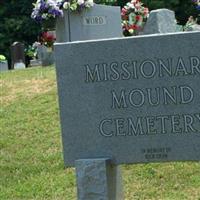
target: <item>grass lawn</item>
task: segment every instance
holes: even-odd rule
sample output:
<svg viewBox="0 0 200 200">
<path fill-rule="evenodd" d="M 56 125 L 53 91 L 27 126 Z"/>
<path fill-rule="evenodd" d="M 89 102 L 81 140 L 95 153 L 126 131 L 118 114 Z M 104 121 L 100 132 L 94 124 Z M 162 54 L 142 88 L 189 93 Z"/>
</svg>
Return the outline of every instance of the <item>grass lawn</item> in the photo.
<svg viewBox="0 0 200 200">
<path fill-rule="evenodd" d="M 4 72 L 0 73 L 0 200 L 19 200 L 23 199 L 50 200 L 76 200 L 76 192 L 75 173 L 73 168 L 64 169 L 61 143 L 59 117 L 55 71 L 55 67 L 49 67 L 41 68 L 40 67 L 23 70 Z M 130 165 L 123 165 L 122 169 L 125 200 L 200 200 L 200 163 L 190 162 L 180 162 L 178 163 L 162 163 Z"/>
</svg>

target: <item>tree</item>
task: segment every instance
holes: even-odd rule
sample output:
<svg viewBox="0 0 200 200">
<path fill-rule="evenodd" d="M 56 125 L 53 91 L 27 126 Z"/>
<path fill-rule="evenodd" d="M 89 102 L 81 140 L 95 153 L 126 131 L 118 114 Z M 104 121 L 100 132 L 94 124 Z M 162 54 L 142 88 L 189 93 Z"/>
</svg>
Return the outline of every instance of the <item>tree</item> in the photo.
<svg viewBox="0 0 200 200">
<path fill-rule="evenodd" d="M 40 31 L 41 27 L 32 20 L 30 16 L 33 8 L 32 3 L 36 1 L 33 0 L 12 0 L 8 1 L 0 1 L 0 16 L 1 20 L 0 27 L 1 32 L 0 33 L 0 54 L 1 54 L 5 55 L 8 59 L 8 60 L 10 64 L 10 48 L 11 44 L 15 41 L 19 41 L 25 43 L 26 46 L 26 44 L 30 44 L 37 40 L 37 36 Z"/>
<path fill-rule="evenodd" d="M 195 7 L 192 1 L 193 0 L 142 0 L 143 3 L 151 10 L 162 8 L 167 8 L 173 10 L 175 13 L 177 21 L 179 24 L 184 25 L 187 21 L 190 15 L 191 16 L 197 17 L 199 13 Z"/>
</svg>

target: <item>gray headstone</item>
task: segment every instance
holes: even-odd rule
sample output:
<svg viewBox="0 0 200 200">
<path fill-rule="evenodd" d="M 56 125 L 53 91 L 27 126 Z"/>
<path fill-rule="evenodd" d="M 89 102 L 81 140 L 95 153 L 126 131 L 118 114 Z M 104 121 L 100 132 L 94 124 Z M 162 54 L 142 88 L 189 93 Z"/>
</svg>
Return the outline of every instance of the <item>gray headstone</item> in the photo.
<svg viewBox="0 0 200 200">
<path fill-rule="evenodd" d="M 2 61 L 4 62 L 0 62 L 0 72 L 3 71 L 7 71 L 8 69 L 8 65 L 7 61 Z"/>
<path fill-rule="evenodd" d="M 11 69 L 15 69 L 14 68 L 15 63 L 23 62 L 25 65 L 25 59 L 24 48 L 24 44 L 20 42 L 14 42 L 11 46 L 11 59 L 12 63 L 11 64 Z"/>
<path fill-rule="evenodd" d="M 159 9 L 151 11 L 148 19 L 144 27 L 144 30 L 142 34 L 146 35 L 147 34 L 164 33 L 169 33 L 176 32 L 176 22 L 175 15 L 174 11 L 173 11 L 166 9 Z"/>
<path fill-rule="evenodd" d="M 138 163 L 160 161 L 171 161 L 200 160 L 200 84 L 200 45 L 199 40 L 200 36 L 200 32 L 190 32 L 186 33 L 163 34 L 125 38 L 83 42 L 76 42 L 60 44 L 55 45 L 57 77 L 61 118 L 62 135 L 64 150 L 64 160 L 66 166 L 74 166 L 75 160 L 89 158 L 100 158 L 102 157 L 111 158 L 115 164 L 128 163 Z"/>
<path fill-rule="evenodd" d="M 56 38 L 57 42 L 63 42 L 74 41 L 87 40 L 107 38 L 122 37 L 121 16 L 120 11 L 120 7 L 109 6 L 99 5 L 95 4 L 92 8 L 78 12 L 72 12 L 64 11 L 64 17 L 57 20 L 56 29 Z"/>
<path fill-rule="evenodd" d="M 118 171 L 118 167 L 112 165 L 110 160 L 108 159 L 85 159 L 81 160 L 77 160 L 76 162 L 77 187 L 78 193 L 78 200 L 122 200 L 123 198 L 121 181 L 121 177 Z"/>
<path fill-rule="evenodd" d="M 37 51 L 38 59 L 40 62 L 41 60 L 42 66 L 46 66 L 54 64 L 55 60 L 54 62 L 54 53 L 53 51 L 48 49 L 46 46 L 42 45 L 41 45 L 37 47 Z"/>
</svg>

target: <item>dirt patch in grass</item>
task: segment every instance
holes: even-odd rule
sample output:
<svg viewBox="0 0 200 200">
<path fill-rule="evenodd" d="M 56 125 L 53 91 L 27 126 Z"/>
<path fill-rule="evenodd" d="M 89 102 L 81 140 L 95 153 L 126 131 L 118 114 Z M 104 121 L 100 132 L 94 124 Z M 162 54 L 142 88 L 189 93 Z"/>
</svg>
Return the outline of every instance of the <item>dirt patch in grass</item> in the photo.
<svg viewBox="0 0 200 200">
<path fill-rule="evenodd" d="M 50 91 L 54 88 L 55 88 L 55 82 L 51 80 L 47 79 L 36 79 L 32 78 L 34 79 L 20 80 L 12 80 L 8 81 L 0 80 L 0 86 L 1 90 L 0 97 L 0 103 L 6 104 L 10 104 L 11 103 L 18 98 L 22 97 L 25 98 L 31 98 L 35 96 L 36 95 L 46 93 Z"/>
</svg>

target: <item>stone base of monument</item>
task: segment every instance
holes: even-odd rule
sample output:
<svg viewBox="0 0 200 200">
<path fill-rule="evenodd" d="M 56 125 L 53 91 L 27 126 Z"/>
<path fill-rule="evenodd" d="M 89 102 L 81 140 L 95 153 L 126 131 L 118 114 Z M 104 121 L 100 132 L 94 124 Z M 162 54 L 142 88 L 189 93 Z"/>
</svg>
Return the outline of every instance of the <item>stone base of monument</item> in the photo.
<svg viewBox="0 0 200 200">
<path fill-rule="evenodd" d="M 123 200 L 122 181 L 120 170 L 116 165 L 112 165 L 110 159 L 102 158 L 100 159 L 84 159 L 76 160 L 75 163 L 76 168 L 77 184 L 78 200 Z"/>
<path fill-rule="evenodd" d="M 39 60 L 33 59 L 34 60 L 30 60 L 30 66 L 33 67 L 41 66 L 42 64 L 43 63 Z"/>
<path fill-rule="evenodd" d="M 8 69 L 8 65 L 7 61 L 2 61 L 4 62 L 0 62 L 0 72 L 3 71 L 7 71 Z"/>
</svg>

